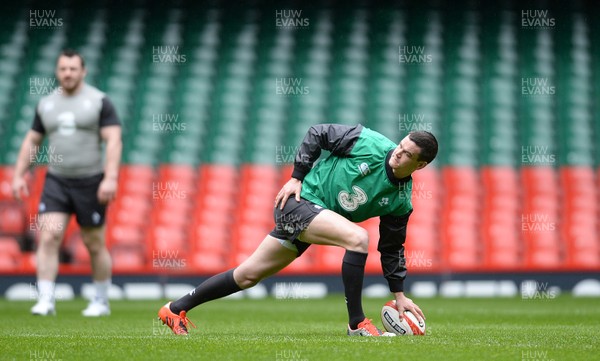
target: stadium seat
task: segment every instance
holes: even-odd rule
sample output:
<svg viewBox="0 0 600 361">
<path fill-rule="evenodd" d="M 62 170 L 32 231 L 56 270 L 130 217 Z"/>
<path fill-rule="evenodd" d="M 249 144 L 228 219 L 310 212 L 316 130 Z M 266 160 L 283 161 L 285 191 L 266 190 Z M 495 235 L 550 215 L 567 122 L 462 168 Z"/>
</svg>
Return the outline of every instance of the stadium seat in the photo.
<svg viewBox="0 0 600 361">
<path fill-rule="evenodd" d="M 115 273 L 137 271 L 142 271 L 145 264 L 145 258 L 144 253 L 141 249 L 123 247 L 119 247 L 111 250 L 111 255 L 113 263 L 113 269 Z"/>
<path fill-rule="evenodd" d="M 7 272 L 15 272 L 18 268 L 18 263 L 12 258 L 4 255 L 0 255 L 0 271 Z"/>
<path fill-rule="evenodd" d="M 20 260 L 21 256 L 21 252 L 20 247 L 18 242 L 16 238 L 5 236 L 0 236 L 0 254 L 4 257 L 8 258 L 12 260 L 16 263 Z"/>
<path fill-rule="evenodd" d="M 230 263 L 225 256 L 219 254 L 203 253 L 195 253 L 192 260 L 192 263 L 195 270 L 200 273 L 210 275 L 222 272 L 230 268 Z"/>
<path fill-rule="evenodd" d="M 0 234 L 5 234 L 17 236 L 22 234 L 27 231 L 31 221 L 26 215 L 20 202 L 13 201 L 5 202 L 0 202 Z"/>
<path fill-rule="evenodd" d="M 290 264 L 279 273 L 283 275 L 292 274 L 311 274 L 319 271 L 321 266 L 318 262 L 318 255 L 319 248 L 332 248 L 325 246 L 311 246 L 304 252 L 302 256 L 297 258 Z"/>
<path fill-rule="evenodd" d="M 519 201 L 520 193 L 518 187 L 518 174 L 514 168 L 505 166 L 489 167 L 481 169 L 483 188 L 483 216 L 481 224 L 481 230 L 485 248 L 486 265 L 490 270 L 501 269 L 513 269 L 521 265 L 523 261 L 521 260 L 522 248 L 520 243 L 519 222 Z"/>
<path fill-rule="evenodd" d="M 151 197 L 152 191 L 152 183 L 155 177 L 154 171 L 151 167 L 143 165 L 123 165 L 120 170 L 119 179 L 119 196 L 123 194 L 132 195 L 138 195 L 145 197 Z"/>
<path fill-rule="evenodd" d="M 443 266 L 455 270 L 472 270 L 483 265 L 482 260 L 483 251 L 479 239 L 480 215 L 481 211 L 480 206 L 481 189 L 478 171 L 473 168 L 460 166 L 458 167 L 446 167 L 441 170 L 444 190 L 441 240 L 442 240 Z"/>
<path fill-rule="evenodd" d="M 11 200 L 14 200 L 12 189 L 12 180 L 14 173 L 14 168 L 11 166 L 0 166 L 0 202 Z"/>
<path fill-rule="evenodd" d="M 319 249 L 317 252 L 317 264 L 316 269 L 320 272 L 327 274 L 340 274 L 343 257 L 345 253 L 344 249 L 340 247 L 327 246 L 314 247 Z M 372 254 L 368 257 L 371 258 Z"/>
<path fill-rule="evenodd" d="M 144 234 L 141 226 L 126 222 L 122 222 L 124 223 L 112 225 L 107 227 L 106 234 L 107 239 L 108 243 L 111 247 L 126 246 L 144 246 Z"/>
<path fill-rule="evenodd" d="M 595 184 L 594 173 L 592 167 L 576 166 L 562 166 L 560 172 L 561 188 L 564 192 L 562 210 L 563 215 L 562 219 L 561 236 L 565 241 L 568 263 L 572 269 L 593 268 L 598 264 L 593 262 L 600 254 L 600 240 L 598 234 L 598 205 L 597 200 L 598 194 Z"/>
</svg>

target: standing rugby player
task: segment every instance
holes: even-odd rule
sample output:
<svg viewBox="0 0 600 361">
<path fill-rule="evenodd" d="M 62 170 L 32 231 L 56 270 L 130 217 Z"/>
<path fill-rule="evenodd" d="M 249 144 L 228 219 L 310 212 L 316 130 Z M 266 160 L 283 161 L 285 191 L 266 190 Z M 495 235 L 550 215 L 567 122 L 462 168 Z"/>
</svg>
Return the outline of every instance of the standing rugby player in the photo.
<svg viewBox="0 0 600 361">
<path fill-rule="evenodd" d="M 107 204 L 115 198 L 117 187 L 117 180 L 122 148 L 120 121 L 112 104 L 104 93 L 84 82 L 86 71 L 83 57 L 75 51 L 65 49 L 57 59 L 56 77 L 61 85 L 53 93 L 42 98 L 37 105 L 32 127 L 26 135 L 19 152 L 12 186 L 14 195 L 18 199 L 29 194 L 24 176 L 31 163 L 33 156 L 39 149 L 44 137 L 48 137 L 48 150 L 51 154 L 39 208 L 38 228 L 40 232 L 36 253 L 38 300 L 31 310 L 34 315 L 46 315 L 55 314 L 55 281 L 58 271 L 60 246 L 71 214 L 75 215 L 81 230 L 82 239 L 90 254 L 93 278 L 96 294 L 82 315 L 91 317 L 109 315 L 108 292 L 111 281 L 111 258 L 105 244 L 104 233 L 105 212 Z M 105 142 L 105 161 L 102 160 L 102 146 Z"/>
</svg>

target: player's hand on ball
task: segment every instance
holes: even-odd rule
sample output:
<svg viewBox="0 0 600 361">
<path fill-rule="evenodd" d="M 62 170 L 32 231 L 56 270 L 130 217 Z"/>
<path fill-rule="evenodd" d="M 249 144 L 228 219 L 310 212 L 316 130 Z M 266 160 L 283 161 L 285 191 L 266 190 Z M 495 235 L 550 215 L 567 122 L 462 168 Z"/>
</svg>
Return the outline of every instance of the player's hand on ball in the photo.
<svg viewBox="0 0 600 361">
<path fill-rule="evenodd" d="M 396 305 L 400 314 L 400 318 L 402 319 L 403 311 L 407 310 L 414 314 L 418 318 L 420 323 L 426 319 L 421 309 L 409 298 L 405 296 L 403 292 L 399 292 L 395 294 L 396 296 Z"/>
<path fill-rule="evenodd" d="M 101 182 L 98 189 L 97 195 L 98 199 L 101 204 L 106 204 L 111 201 L 115 199 L 116 195 L 117 187 L 117 180 L 109 178 L 104 178 Z"/>
<path fill-rule="evenodd" d="M 295 194 L 295 198 L 298 203 L 300 198 L 302 183 L 299 179 L 291 178 L 282 188 L 277 195 L 275 199 L 275 208 L 281 202 L 280 209 L 284 209 L 283 208 L 289 197 L 293 194 Z"/>
</svg>

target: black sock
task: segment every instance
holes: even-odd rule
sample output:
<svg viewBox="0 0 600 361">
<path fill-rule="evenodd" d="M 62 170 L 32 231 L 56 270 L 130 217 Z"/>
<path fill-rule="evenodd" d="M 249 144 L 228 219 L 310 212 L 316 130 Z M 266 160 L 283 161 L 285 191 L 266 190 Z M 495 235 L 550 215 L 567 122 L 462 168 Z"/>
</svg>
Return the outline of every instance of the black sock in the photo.
<svg viewBox="0 0 600 361">
<path fill-rule="evenodd" d="M 348 250 L 347 249 L 343 259 L 342 268 L 342 277 L 345 291 L 345 295 L 349 318 L 349 325 L 351 329 L 356 329 L 359 323 L 363 321 L 365 317 L 362 307 L 362 291 L 365 265 L 368 254 Z"/>
<path fill-rule="evenodd" d="M 203 303 L 216 299 L 221 298 L 239 291 L 242 290 L 236 283 L 233 277 L 233 273 L 234 269 L 232 269 L 216 275 L 203 282 L 192 291 L 179 299 L 171 303 L 170 308 L 172 312 L 179 314 L 182 310 L 186 312 L 195 307 Z"/>
</svg>

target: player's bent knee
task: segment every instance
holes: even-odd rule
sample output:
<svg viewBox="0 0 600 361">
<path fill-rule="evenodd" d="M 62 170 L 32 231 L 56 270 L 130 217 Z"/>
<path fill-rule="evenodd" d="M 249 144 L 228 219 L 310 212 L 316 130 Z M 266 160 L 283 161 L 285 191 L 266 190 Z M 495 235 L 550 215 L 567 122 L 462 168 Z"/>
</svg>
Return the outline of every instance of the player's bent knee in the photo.
<svg viewBox="0 0 600 361">
<path fill-rule="evenodd" d="M 367 253 L 368 251 L 369 236 L 367 231 L 361 227 L 357 227 L 351 234 L 348 240 L 348 246 L 346 249 L 354 251 L 363 253 Z"/>
<path fill-rule="evenodd" d="M 238 267 L 234 272 L 234 280 L 241 289 L 245 289 L 250 288 L 254 286 L 260 282 L 263 278 L 259 274 L 255 272 L 251 272 L 247 271 L 240 267 Z"/>
</svg>

